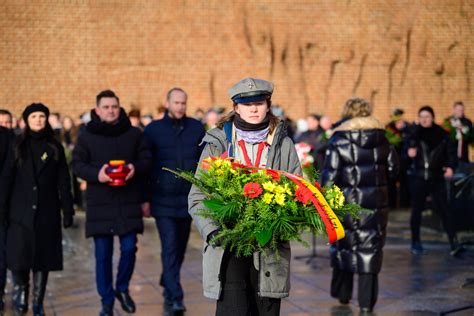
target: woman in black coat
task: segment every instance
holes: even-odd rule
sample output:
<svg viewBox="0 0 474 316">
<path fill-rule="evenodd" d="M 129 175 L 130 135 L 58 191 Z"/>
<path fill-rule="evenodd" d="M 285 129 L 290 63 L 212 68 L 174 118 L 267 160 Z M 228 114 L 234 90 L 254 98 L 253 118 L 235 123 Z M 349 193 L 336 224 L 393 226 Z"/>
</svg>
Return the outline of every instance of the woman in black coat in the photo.
<svg viewBox="0 0 474 316">
<path fill-rule="evenodd" d="M 15 310 L 20 313 L 26 313 L 28 309 L 29 277 L 30 270 L 33 270 L 33 307 L 34 315 L 44 315 L 43 302 L 49 271 L 63 270 L 61 217 L 60 210 L 63 209 L 63 224 L 65 229 L 72 225 L 74 212 L 72 197 L 70 189 L 70 180 L 63 147 L 55 138 L 52 128 L 47 121 L 49 113 L 48 108 L 42 104 L 31 104 L 23 111 L 23 118 L 26 124 L 23 134 L 18 138 L 14 148 L 14 155 L 9 172 L 10 183 L 7 240 L 7 267 L 12 271 L 14 284 L 13 301 Z"/>
<path fill-rule="evenodd" d="M 350 216 L 345 218 L 343 224 L 346 236 L 331 247 L 331 264 L 333 268 L 333 276 L 331 286 L 331 295 L 339 299 L 341 303 L 347 304 L 352 297 L 353 273 L 359 273 L 359 304 L 362 312 L 371 312 L 376 302 L 378 291 L 378 282 L 377 275 L 381 270 L 388 214 L 388 192 L 387 188 L 388 178 L 396 175 L 398 168 L 398 158 L 394 149 L 390 147 L 385 135 L 384 128 L 375 118 L 371 117 L 371 105 L 363 99 L 354 98 L 347 101 L 345 107 L 343 116 L 347 119 L 336 128 L 329 141 L 322 177 L 323 184 L 333 182 L 341 188 L 348 202 L 356 203 L 374 212 L 362 215 L 360 219 L 354 220 Z"/>
</svg>

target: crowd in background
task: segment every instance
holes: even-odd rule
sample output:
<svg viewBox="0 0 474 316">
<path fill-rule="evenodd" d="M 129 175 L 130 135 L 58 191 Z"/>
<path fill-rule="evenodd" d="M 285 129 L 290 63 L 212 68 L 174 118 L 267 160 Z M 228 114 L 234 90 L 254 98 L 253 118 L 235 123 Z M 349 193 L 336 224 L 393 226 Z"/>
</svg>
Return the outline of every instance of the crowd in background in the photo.
<svg viewBox="0 0 474 316">
<path fill-rule="evenodd" d="M 439 214 L 451 247 L 451 255 L 456 256 L 465 250 L 457 239 L 449 210 L 445 181 L 451 179 L 456 172 L 465 173 L 469 160 L 469 147 L 474 144 L 474 132 L 472 122 L 465 114 L 465 105 L 461 102 L 455 102 L 452 107 L 452 114 L 437 125 L 434 110 L 429 106 L 419 107 L 417 122 L 409 122 L 404 119 L 404 111 L 400 108 L 394 110 L 387 124 L 381 125 L 379 120 L 372 117 L 372 106 L 363 99 L 348 99 L 341 117 L 335 123 L 328 115 L 310 114 L 304 119 L 292 121 L 279 105 L 271 105 L 271 114 L 287 124 L 285 133 L 296 143 L 304 143 L 310 146 L 313 166 L 322 172 L 322 182 L 334 181 L 344 189 L 344 194 L 357 203 L 374 210 L 376 215 L 355 221 L 344 221 L 346 235 L 356 236 L 365 231 L 375 244 L 355 244 L 339 241 L 331 247 L 333 274 L 331 294 L 345 304 L 351 299 L 353 273 L 359 273 L 359 286 L 367 291 L 365 296 L 359 296 L 359 304 L 371 310 L 375 304 L 378 290 L 377 275 L 381 268 L 381 256 L 388 216 L 387 208 L 411 208 L 410 226 L 412 235 L 411 252 L 416 256 L 424 253 L 420 235 L 421 215 L 430 195 L 433 209 Z M 87 188 L 89 146 L 95 144 L 94 151 L 101 152 L 102 148 L 96 146 L 96 135 L 121 135 L 120 127 L 127 131 L 130 125 L 145 132 L 132 136 L 152 148 L 143 161 L 153 170 L 153 181 L 162 180 L 161 169 L 170 161 L 158 159 L 159 154 L 169 151 L 169 156 L 193 148 L 187 168 L 192 171 L 199 157 L 201 140 L 205 132 L 216 128 L 227 113 L 226 107 L 213 107 L 207 110 L 197 109 L 192 116 L 198 121 L 185 139 L 194 139 L 192 144 L 175 140 L 171 146 L 165 142 L 175 137 L 176 127 L 180 132 L 188 128 L 184 122 L 187 96 L 183 89 L 170 90 L 166 106 L 158 107 L 156 116 L 144 114 L 135 106 L 127 113 L 120 107 L 118 97 L 109 90 L 102 98 L 116 100 L 118 128 L 104 124 L 105 111 L 99 119 L 94 111 L 81 114 L 77 119 L 58 113 L 51 113 L 42 105 L 32 103 L 18 119 L 5 109 L 0 109 L 0 126 L 13 132 L 18 140 L 28 142 L 33 149 L 42 152 L 47 144 L 52 144 L 55 149 L 50 154 L 60 156 L 58 168 L 50 172 L 64 174 L 63 165 L 72 177 L 60 177 L 63 190 L 71 186 L 74 204 L 84 209 L 95 206 L 87 205 L 82 194 Z M 187 212 L 187 189 L 170 200 L 155 198 L 169 188 L 168 184 L 175 180 L 168 180 L 161 189 L 157 187 L 150 205 L 142 206 L 143 214 L 152 214 L 155 218 L 164 250 L 178 238 L 170 227 L 175 224 L 177 231 L 186 230 L 178 256 L 162 254 L 163 269 L 172 272 L 163 274 L 159 283 L 165 287 L 165 301 L 178 310 L 184 310 L 181 285 L 171 278 L 171 274 L 179 275 L 179 268 L 184 257 L 191 221 Z M 108 281 L 98 281 L 98 290 L 102 297 L 104 306 L 113 304 L 115 294 L 125 311 L 134 312 L 135 306 L 128 294 L 128 279 L 124 281 L 123 292 L 115 292 L 104 286 Z M 48 274 L 38 272 L 62 269 L 62 256 L 51 267 L 35 268 L 34 285 L 39 294 L 35 297 L 42 302 Z M 94 237 L 97 249 L 110 253 L 110 241 L 90 232 L 99 227 L 88 224 L 89 235 Z M 32 129 L 37 113 L 43 113 L 39 120 L 46 118 L 49 122 L 46 136 Z M 361 267 L 350 266 L 344 258 L 351 255 L 364 257 L 369 262 Z M 143 231 L 143 224 L 122 242 L 128 244 L 134 260 L 136 233 Z M 27 272 L 13 274 L 16 286 L 28 287 Z M 168 206 L 173 214 L 178 209 L 184 214 L 170 222 L 165 212 Z M 93 174 L 89 184 L 99 192 L 101 187 L 94 182 L 97 175 Z M 62 226 L 69 227 L 73 225 L 72 218 L 66 219 Z M 62 205 L 72 217 L 72 204 Z M 102 275 L 111 274 L 111 268 L 104 265 Z M 387 202 L 379 197 L 388 191 Z M 59 143 L 64 149 L 64 165 L 61 152 Z M 375 174 L 368 172 L 377 166 Z M 84 142 L 78 146 L 78 141 L 81 137 Z M 373 180 L 364 182 L 364 176 Z M 183 188 L 182 184 L 176 184 L 176 188 Z M 179 95 L 184 100 L 176 101 Z M 49 159 L 43 155 L 40 160 Z M 101 104 L 98 97 L 97 108 Z M 16 235 L 9 238 L 15 241 Z M 379 179 L 380 172 L 385 174 Z M 31 132 L 25 134 L 25 128 Z M 4 288 L 0 281 L 0 290 Z"/>
<path fill-rule="evenodd" d="M 411 160 L 408 156 L 408 149 L 410 141 L 414 134 L 417 126 L 416 122 L 409 122 L 404 117 L 404 109 L 396 108 L 391 114 L 388 122 L 385 127 L 385 135 L 400 157 L 401 171 L 396 179 L 390 180 L 389 191 L 389 204 L 391 208 L 408 208 L 411 204 L 410 192 L 408 182 Z M 334 123 L 332 118 L 326 115 L 314 113 L 295 121 L 289 118 L 281 107 L 273 104 L 272 110 L 275 115 L 286 121 L 289 136 L 296 142 L 303 142 L 311 145 L 315 168 L 320 170 L 323 166 L 326 147 L 332 130 L 343 122 L 344 117 Z M 440 125 L 445 131 L 456 148 L 457 159 L 462 163 L 469 163 L 469 147 L 474 145 L 474 132 L 471 121 L 465 114 L 465 107 L 462 101 L 458 101 L 453 104 L 451 115 L 443 119 Z M 49 122 L 52 127 L 57 138 L 65 147 L 66 157 L 69 164 L 72 158 L 71 154 L 79 134 L 90 120 L 90 112 L 85 112 L 76 118 L 56 112 L 52 112 L 49 117 Z M 134 104 L 128 114 L 132 125 L 143 130 L 146 126 L 154 120 L 159 120 L 163 118 L 167 109 L 162 105 L 158 107 L 155 115 L 149 113 L 143 114 Z M 226 112 L 226 107 L 211 107 L 206 110 L 198 108 L 192 116 L 203 124 L 206 130 L 213 129 Z M 23 118 L 17 118 L 6 109 L 0 109 L 0 125 L 14 130 L 15 135 L 20 135 L 25 126 Z M 80 192 L 87 188 L 84 182 L 81 187 L 75 175 L 73 180 L 74 200 L 78 206 L 82 206 L 82 202 Z"/>
</svg>

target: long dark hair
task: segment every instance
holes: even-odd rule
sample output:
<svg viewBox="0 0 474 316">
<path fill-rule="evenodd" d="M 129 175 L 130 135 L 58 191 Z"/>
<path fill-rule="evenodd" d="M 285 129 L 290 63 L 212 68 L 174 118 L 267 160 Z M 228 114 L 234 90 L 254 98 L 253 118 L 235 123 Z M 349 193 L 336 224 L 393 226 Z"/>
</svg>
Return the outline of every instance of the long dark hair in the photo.
<svg viewBox="0 0 474 316">
<path fill-rule="evenodd" d="M 280 121 L 280 120 L 271 110 L 271 100 L 267 98 L 267 104 L 269 111 L 268 110 L 267 115 L 269 118 L 269 126 L 270 128 L 269 131 L 271 135 L 278 125 Z M 222 129 L 225 123 L 233 121 L 236 114 L 234 110 L 233 110 L 221 118 L 219 122 L 216 125 L 217 127 Z M 233 104 L 233 108 L 238 104 L 234 102 Z"/>
<path fill-rule="evenodd" d="M 22 133 L 17 138 L 14 148 L 15 164 L 18 166 L 22 166 L 28 154 L 28 141 L 31 137 L 32 131 L 29 126 L 27 120 L 25 122 L 25 127 Z M 44 130 L 46 137 L 46 141 L 49 146 L 54 149 L 54 157 L 57 161 L 59 152 L 57 145 L 57 140 L 55 139 L 55 135 L 53 129 L 46 118 L 46 124 Z"/>
</svg>

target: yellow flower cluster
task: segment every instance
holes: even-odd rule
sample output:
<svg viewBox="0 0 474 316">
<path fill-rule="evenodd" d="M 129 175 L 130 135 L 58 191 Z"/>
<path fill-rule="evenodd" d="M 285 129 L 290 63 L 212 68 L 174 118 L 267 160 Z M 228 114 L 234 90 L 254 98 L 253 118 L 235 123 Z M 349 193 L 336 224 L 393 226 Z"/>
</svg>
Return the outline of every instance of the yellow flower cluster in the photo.
<svg viewBox="0 0 474 316">
<path fill-rule="evenodd" d="M 274 183 L 275 182 L 267 181 L 262 184 L 262 185 L 265 191 L 266 191 L 262 197 L 262 201 L 267 204 L 274 202 L 279 205 L 284 206 L 285 202 L 287 196 L 292 196 L 293 194 L 287 184 L 283 185 L 279 185 Z"/>
<path fill-rule="evenodd" d="M 223 175 L 226 171 L 230 171 L 233 174 L 237 174 L 237 171 L 233 168 L 231 163 L 229 160 L 225 159 L 218 159 L 211 161 L 211 166 L 210 171 L 216 175 L 219 176 Z"/>
<path fill-rule="evenodd" d="M 338 186 L 334 185 L 331 188 L 326 190 L 325 195 L 326 196 L 331 196 L 331 198 L 326 200 L 331 208 L 336 210 L 341 208 L 344 206 L 345 198 L 342 191 Z"/>
</svg>

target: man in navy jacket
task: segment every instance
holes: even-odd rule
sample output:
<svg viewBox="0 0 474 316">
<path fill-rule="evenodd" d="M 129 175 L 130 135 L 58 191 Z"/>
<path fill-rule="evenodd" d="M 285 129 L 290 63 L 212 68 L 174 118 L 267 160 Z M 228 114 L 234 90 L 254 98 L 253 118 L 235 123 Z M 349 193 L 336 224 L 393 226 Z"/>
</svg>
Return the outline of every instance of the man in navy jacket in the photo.
<svg viewBox="0 0 474 316">
<path fill-rule="evenodd" d="M 167 112 L 162 120 L 154 121 L 145 128 L 145 136 L 149 143 L 153 156 L 153 170 L 150 178 L 151 182 L 151 212 L 155 219 L 161 241 L 162 249 L 161 255 L 163 270 L 159 284 L 164 287 L 163 296 L 166 304 L 175 312 L 184 311 L 183 298 L 183 291 L 180 281 L 180 271 L 190 232 L 191 218 L 188 213 L 188 207 L 187 200 L 191 184 L 162 169 L 164 167 L 174 170 L 180 170 L 195 171 L 202 149 L 200 144 L 205 132 L 203 125 L 197 120 L 186 117 L 187 95 L 185 91 L 180 88 L 173 88 L 168 92 L 166 103 Z"/>
</svg>

